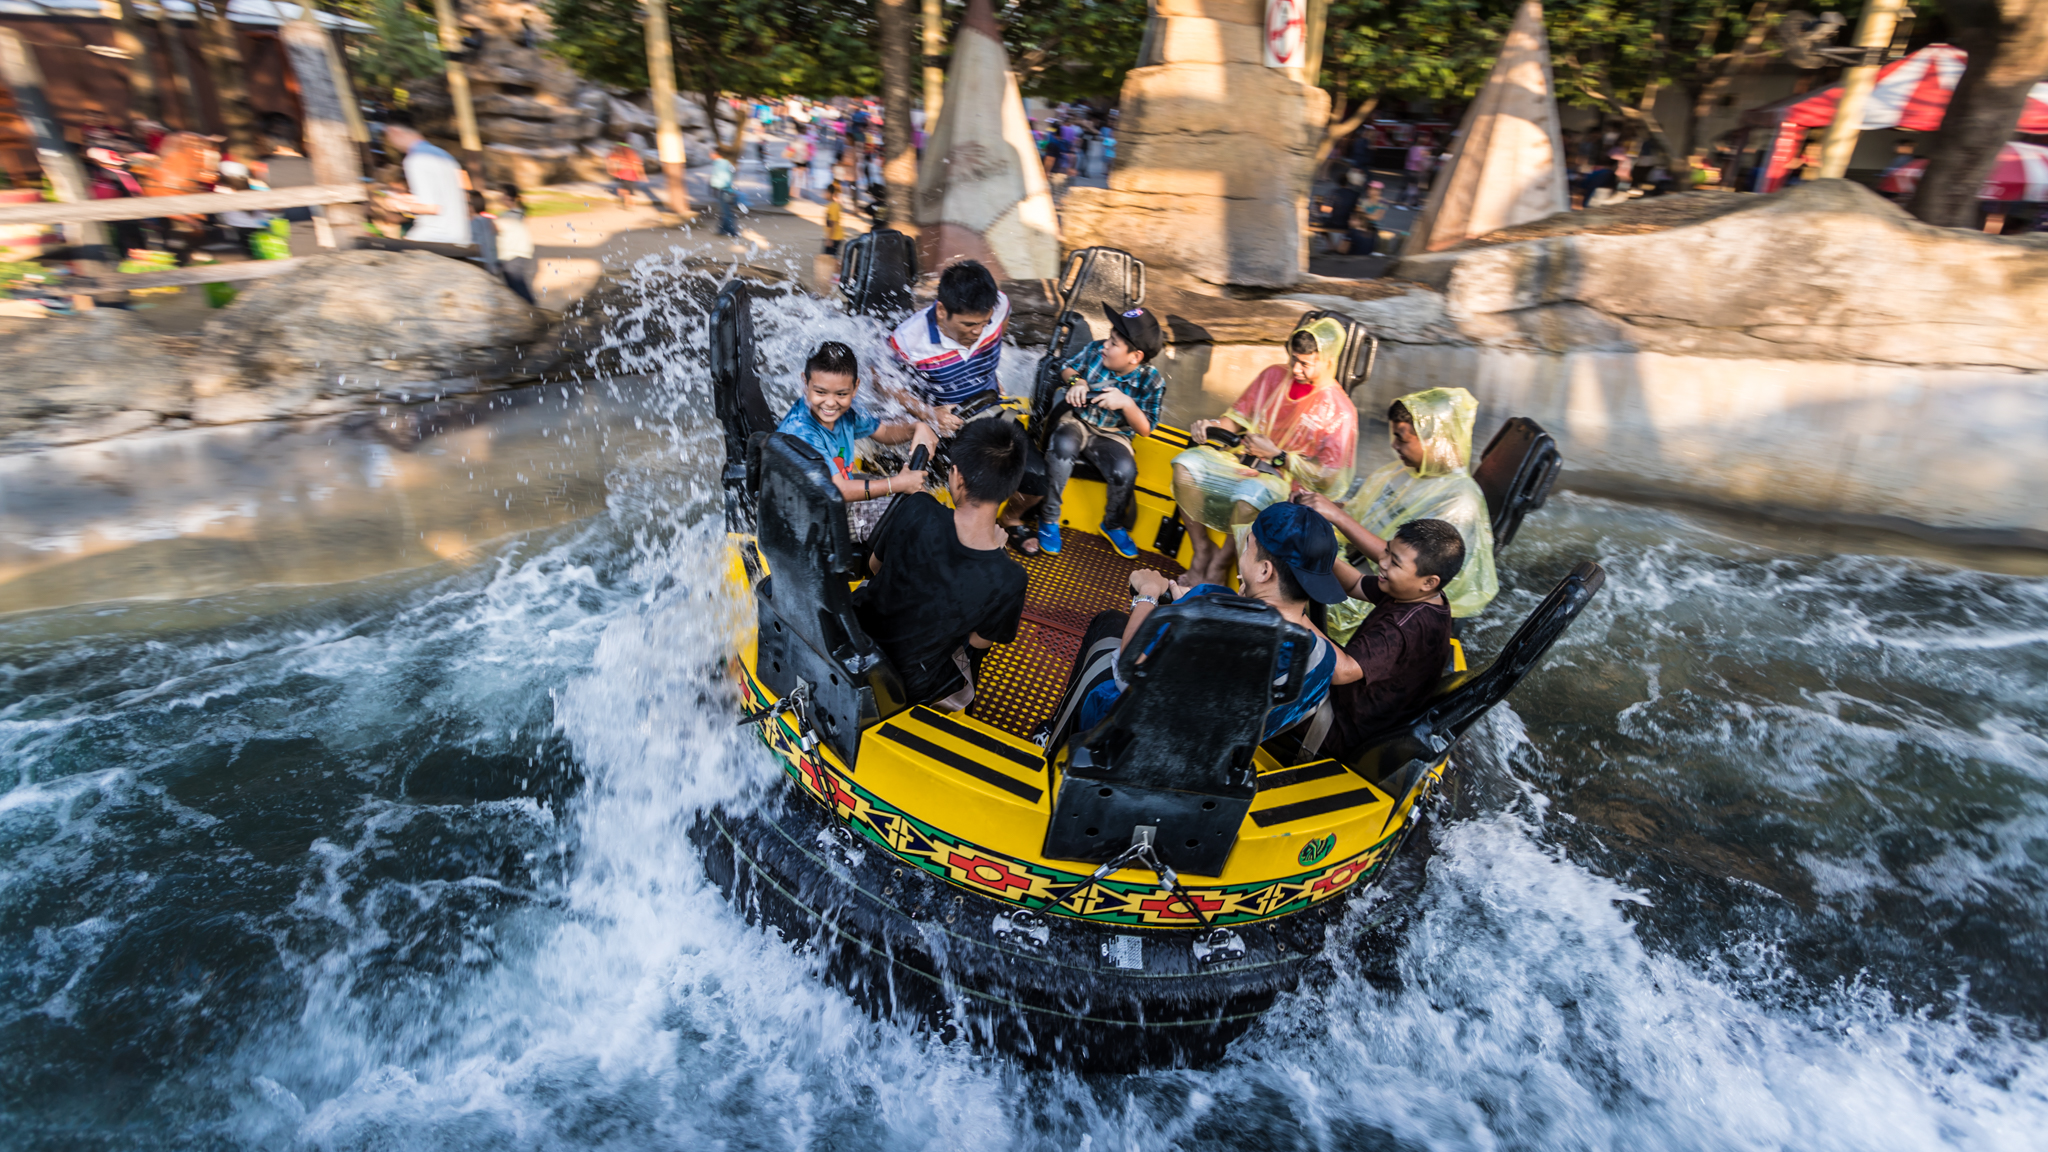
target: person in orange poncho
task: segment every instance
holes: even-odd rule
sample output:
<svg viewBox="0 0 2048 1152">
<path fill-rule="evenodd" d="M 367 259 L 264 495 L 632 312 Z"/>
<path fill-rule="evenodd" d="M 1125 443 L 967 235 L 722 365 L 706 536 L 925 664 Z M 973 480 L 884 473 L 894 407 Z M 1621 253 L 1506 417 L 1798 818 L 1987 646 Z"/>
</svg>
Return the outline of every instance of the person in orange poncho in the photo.
<svg viewBox="0 0 2048 1152">
<path fill-rule="evenodd" d="M 1229 530 L 1250 524 L 1262 509 L 1298 491 L 1311 491 L 1341 501 L 1347 492 L 1355 469 L 1357 418 L 1355 406 L 1334 375 L 1345 337 L 1337 322 L 1321 318 L 1295 331 L 1288 340 L 1288 363 L 1264 369 L 1221 420 L 1197 420 L 1188 430 L 1198 445 L 1177 455 L 1173 462 L 1174 493 L 1182 519 L 1191 530 L 1193 553 L 1189 570 L 1204 582 L 1220 583 L 1238 553 L 1234 531 L 1219 549 L 1208 539 L 1208 529 Z M 1240 445 L 1230 450 L 1203 443 L 1211 427 L 1243 436 Z"/>
</svg>

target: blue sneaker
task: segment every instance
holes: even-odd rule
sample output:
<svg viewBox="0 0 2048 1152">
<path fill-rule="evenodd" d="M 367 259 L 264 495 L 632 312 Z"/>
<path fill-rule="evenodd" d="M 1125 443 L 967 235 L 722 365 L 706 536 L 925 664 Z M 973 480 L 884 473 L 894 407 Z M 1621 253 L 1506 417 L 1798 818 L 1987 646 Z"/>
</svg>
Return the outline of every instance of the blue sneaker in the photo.
<svg viewBox="0 0 2048 1152">
<path fill-rule="evenodd" d="M 1103 534 L 1119 554 L 1126 558 L 1137 558 L 1138 549 L 1128 532 L 1122 526 L 1101 525 Z"/>
<path fill-rule="evenodd" d="M 1045 522 L 1040 525 L 1037 536 L 1042 554 L 1059 555 L 1062 547 L 1060 527 L 1056 522 Z"/>
</svg>

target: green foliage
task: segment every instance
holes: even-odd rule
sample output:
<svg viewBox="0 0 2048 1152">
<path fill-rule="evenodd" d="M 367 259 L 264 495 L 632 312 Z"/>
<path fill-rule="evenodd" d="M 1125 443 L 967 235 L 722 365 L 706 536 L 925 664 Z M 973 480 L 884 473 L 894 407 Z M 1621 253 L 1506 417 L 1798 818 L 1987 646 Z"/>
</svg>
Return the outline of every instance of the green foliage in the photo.
<svg viewBox="0 0 2048 1152">
<path fill-rule="evenodd" d="M 329 0 L 324 6 L 330 11 L 373 25 L 375 33 L 348 37 L 346 57 L 352 73 L 360 83 L 375 93 L 384 94 L 403 87 L 409 81 L 441 74 L 443 64 L 435 41 L 436 25 L 432 18 L 407 5 L 406 0 Z"/>
<path fill-rule="evenodd" d="M 1025 93 L 1056 101 L 1096 98 L 1116 99 L 1126 72 L 1137 63 L 1147 21 L 1146 0 L 1009 0 L 998 9 L 1006 46 Z"/>
<path fill-rule="evenodd" d="M 873 45 L 873 7 L 855 0 L 669 0 L 668 13 L 679 87 L 689 93 L 730 92 L 761 96 L 867 94 L 880 89 L 880 74 Z M 636 0 L 556 0 L 550 7 L 556 33 L 551 48 L 589 79 L 619 87 L 644 90 L 648 85 L 641 3 Z"/>
<path fill-rule="evenodd" d="M 872 0 L 668 0 L 679 87 L 688 92 L 720 91 L 753 95 L 873 95 L 881 90 L 876 22 Z M 1010 54 L 1025 92 L 1055 100 L 1117 96 L 1125 72 L 1135 64 L 1146 22 L 1146 0 L 1010 0 L 998 8 Z M 554 50 L 588 78 L 623 88 L 644 89 L 647 84 L 640 0 L 553 0 Z M 948 32 L 964 12 L 964 4 L 947 0 Z"/>
</svg>

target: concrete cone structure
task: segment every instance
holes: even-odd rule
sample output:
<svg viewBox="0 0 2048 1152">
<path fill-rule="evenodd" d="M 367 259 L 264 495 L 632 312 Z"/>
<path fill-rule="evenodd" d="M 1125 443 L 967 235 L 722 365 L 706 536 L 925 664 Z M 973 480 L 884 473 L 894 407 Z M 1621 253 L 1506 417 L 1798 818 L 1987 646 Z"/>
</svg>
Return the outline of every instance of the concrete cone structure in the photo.
<svg viewBox="0 0 2048 1152">
<path fill-rule="evenodd" d="M 1408 255 L 1445 249 L 1469 238 L 1567 210 L 1569 196 L 1560 126 L 1541 5 L 1535 0 L 1523 0 L 1488 80 L 1467 112 L 1447 168 L 1438 174 L 1421 217 L 1402 251 Z"/>
<path fill-rule="evenodd" d="M 931 271 L 963 258 L 979 260 L 1004 279 L 1050 279 L 1059 273 L 1059 236 L 1057 215 L 1014 74 L 1010 70 L 989 0 L 971 0 L 955 36 L 940 117 L 928 138 L 919 172 L 914 219 L 919 228 L 920 264 Z"/>
</svg>

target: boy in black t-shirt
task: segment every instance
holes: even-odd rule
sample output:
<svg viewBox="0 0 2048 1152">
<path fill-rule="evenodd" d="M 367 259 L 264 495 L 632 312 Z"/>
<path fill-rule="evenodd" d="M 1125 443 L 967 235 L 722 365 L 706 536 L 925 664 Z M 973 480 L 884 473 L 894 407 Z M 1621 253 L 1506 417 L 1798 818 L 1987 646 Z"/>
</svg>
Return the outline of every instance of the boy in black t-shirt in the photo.
<svg viewBox="0 0 2048 1152">
<path fill-rule="evenodd" d="M 855 592 L 854 602 L 862 627 L 898 669 L 910 700 L 957 711 L 972 701 L 973 669 L 989 645 L 1013 641 L 1027 590 L 1025 570 L 1006 554 L 1007 536 L 997 521 L 999 508 L 1015 491 L 1025 468 L 1027 441 L 1021 428 L 1007 420 L 977 420 L 966 425 L 951 443 L 948 488 L 955 506 L 951 510 L 922 491 L 899 499 L 871 536 L 870 579 Z"/>
</svg>

